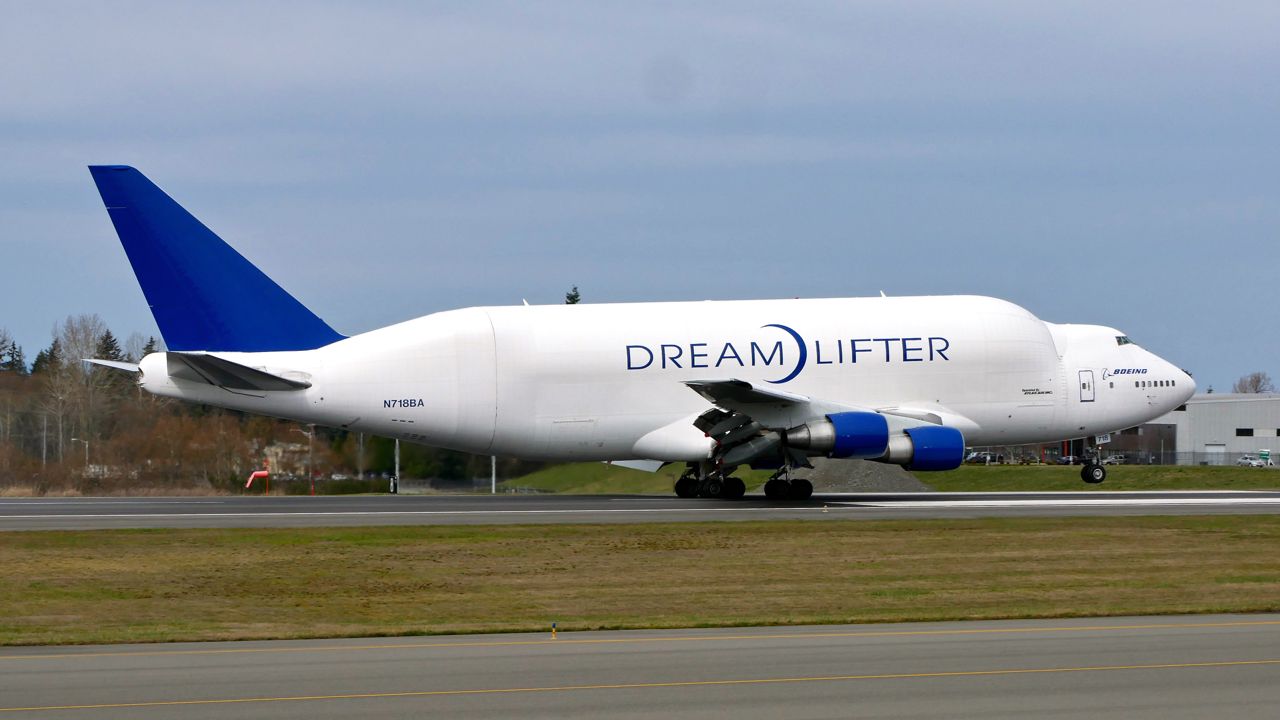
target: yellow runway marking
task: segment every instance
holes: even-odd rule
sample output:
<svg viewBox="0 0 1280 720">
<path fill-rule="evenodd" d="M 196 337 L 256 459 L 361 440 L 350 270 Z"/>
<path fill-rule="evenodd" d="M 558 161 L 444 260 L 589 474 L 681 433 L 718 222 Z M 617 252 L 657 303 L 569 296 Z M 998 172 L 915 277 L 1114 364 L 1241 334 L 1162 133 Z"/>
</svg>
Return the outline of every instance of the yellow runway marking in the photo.
<svg viewBox="0 0 1280 720">
<path fill-rule="evenodd" d="M 817 639 L 931 636 L 1128 631 L 1158 629 L 1190 629 L 1280 626 L 1280 620 L 1265 621 L 1230 621 L 1222 622 L 1036 627 L 957 629 L 945 630 L 902 630 L 721 635 L 683 635 L 613 638 L 570 638 L 532 640 L 390 643 L 350 645 L 174 650 L 152 650 L 49 654 L 0 655 L 0 661 L 29 661 L 113 657 L 298 653 L 455 648 L 643 644 L 670 642 L 734 642 L 758 640 Z"/>
<path fill-rule="evenodd" d="M 613 690 L 755 685 L 849 681 L 998 676 L 1095 672 L 1280 665 L 1280 659 L 1265 660 L 1148 664 L 1046 668 L 1023 668 L 969 671 L 956 671 L 746 679 L 736 679 L 532 687 L 414 691 L 296 696 L 181 700 L 50 706 L 10 707 L 0 709 L 2 713 L 22 712 L 136 708 L 334 700 L 375 699 L 561 692 L 597 690 Z"/>
</svg>

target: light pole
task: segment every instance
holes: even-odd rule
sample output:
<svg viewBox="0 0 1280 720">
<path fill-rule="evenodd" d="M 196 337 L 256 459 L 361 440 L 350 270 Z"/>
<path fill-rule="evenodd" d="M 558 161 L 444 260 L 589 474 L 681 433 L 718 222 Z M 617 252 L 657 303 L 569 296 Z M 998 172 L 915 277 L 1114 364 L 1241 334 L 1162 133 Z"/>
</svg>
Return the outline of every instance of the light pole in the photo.
<svg viewBox="0 0 1280 720">
<path fill-rule="evenodd" d="M 70 438 L 71 442 L 80 442 L 84 444 L 85 452 L 85 469 L 86 475 L 88 474 L 89 464 L 89 458 L 90 442 L 87 440 L 74 437 Z"/>
<path fill-rule="evenodd" d="M 307 468 L 310 484 L 310 495 L 315 496 L 315 482 L 313 468 L 313 455 L 312 444 L 314 433 L 314 424 L 310 424 L 307 431 L 297 428 L 292 428 L 293 431 L 303 434 L 308 438 L 308 457 Z"/>
<path fill-rule="evenodd" d="M 398 494 L 398 488 L 400 476 L 400 441 L 397 437 L 394 442 L 394 465 L 393 474 L 390 483 L 390 492 L 393 494 Z"/>
</svg>

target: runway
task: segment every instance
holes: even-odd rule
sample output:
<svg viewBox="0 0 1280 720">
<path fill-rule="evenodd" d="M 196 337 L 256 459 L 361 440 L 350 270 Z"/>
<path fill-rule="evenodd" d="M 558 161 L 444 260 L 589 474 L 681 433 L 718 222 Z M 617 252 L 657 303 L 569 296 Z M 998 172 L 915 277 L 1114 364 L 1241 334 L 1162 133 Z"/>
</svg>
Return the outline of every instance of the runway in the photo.
<svg viewBox="0 0 1280 720">
<path fill-rule="evenodd" d="M 318 496 L 147 498 L 0 498 L 0 530 L 100 529 L 115 528 L 216 528 L 515 523 L 603 523 L 767 520 L 906 519 L 1038 516 L 1068 516 L 1280 513 L 1280 492 L 1190 491 L 1186 492 L 1130 492 L 827 494 L 803 502 L 773 501 L 757 496 L 731 501 L 651 496 L 487 495 Z"/>
<path fill-rule="evenodd" d="M 421 716 L 483 718 L 789 717 L 960 718 L 1029 717 L 1152 718 L 1273 718 L 1280 699 L 1280 615 L 1125 618 L 586 633 L 456 636 L 300 641 L 0 649 L 0 717 L 94 718 L 397 718 Z"/>
</svg>

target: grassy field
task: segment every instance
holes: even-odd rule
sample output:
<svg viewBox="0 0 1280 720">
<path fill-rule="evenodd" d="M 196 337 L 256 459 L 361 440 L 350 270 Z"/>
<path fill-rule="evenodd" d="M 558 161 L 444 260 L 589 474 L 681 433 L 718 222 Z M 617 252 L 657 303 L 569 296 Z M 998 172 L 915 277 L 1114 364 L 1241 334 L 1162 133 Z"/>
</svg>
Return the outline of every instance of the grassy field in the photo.
<svg viewBox="0 0 1280 720">
<path fill-rule="evenodd" d="M 563 629 L 670 627 L 1129 614 L 1280 611 L 1280 516 L 1216 517 L 1181 517 L 718 523 L 665 525 L 404 527 L 334 529 L 0 532 L 0 644 L 71 643 L 339 636 L 548 629 L 553 620 Z"/>
<path fill-rule="evenodd" d="M 558 492 L 582 494 L 654 494 L 671 495 L 675 481 L 685 469 L 682 463 L 669 464 L 655 473 L 645 472 L 602 463 L 577 463 L 554 466 L 502 483 L 502 487 L 533 489 L 545 492 Z M 749 491 L 763 484 L 772 472 L 744 470 L 735 474 L 745 481 Z"/>
<path fill-rule="evenodd" d="M 1066 491 L 1099 492 L 1129 490 L 1219 489 L 1232 490 L 1280 489 L 1280 470 L 1236 467 L 1172 466 L 1110 466 L 1108 479 L 1100 485 L 1089 485 L 1080 480 L 1078 466 L 967 465 L 953 471 L 917 474 L 920 480 L 940 491 Z M 679 464 L 668 465 L 657 473 L 648 473 L 600 463 L 583 463 L 556 466 L 503 483 L 504 487 L 537 489 L 545 492 L 671 494 L 674 480 L 684 468 Z M 737 473 L 753 491 L 768 478 L 769 471 L 746 471 Z"/>
</svg>

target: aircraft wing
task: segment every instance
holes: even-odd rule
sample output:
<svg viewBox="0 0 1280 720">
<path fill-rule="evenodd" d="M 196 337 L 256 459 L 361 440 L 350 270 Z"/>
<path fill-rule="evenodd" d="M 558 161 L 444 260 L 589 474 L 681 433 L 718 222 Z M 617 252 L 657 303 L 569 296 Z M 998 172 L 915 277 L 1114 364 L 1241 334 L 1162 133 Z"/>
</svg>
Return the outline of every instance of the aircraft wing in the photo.
<svg viewBox="0 0 1280 720">
<path fill-rule="evenodd" d="M 814 447 L 814 428 L 829 433 L 838 416 L 842 427 L 851 422 L 862 427 L 879 427 L 879 432 L 906 439 L 921 436 L 921 427 L 945 427 L 964 432 L 978 428 L 973 421 L 942 407 L 926 404 L 886 407 L 867 407 L 827 401 L 737 379 L 685 381 L 686 385 L 715 406 L 698 416 L 693 425 L 714 441 L 713 460 L 727 466 L 757 462 L 764 458 L 784 459 L 795 466 L 809 466 L 805 449 Z M 891 455 L 897 451 L 881 443 L 877 450 Z M 846 448 L 837 448 L 836 452 L 855 452 Z M 956 441 L 948 436 L 947 443 Z"/>
<path fill-rule="evenodd" d="M 755 384 L 739 379 L 685 381 L 686 385 L 715 406 L 697 417 L 693 425 L 716 442 L 714 455 L 729 466 L 782 450 L 782 430 L 800 423 L 818 412 L 809 397 Z M 803 453 L 796 453 L 791 460 L 800 467 L 808 464 Z"/>
<path fill-rule="evenodd" d="M 806 396 L 786 392 L 771 388 L 758 387 L 747 381 L 735 379 L 725 380 L 704 380 L 686 381 L 685 384 L 713 404 L 723 406 L 727 404 L 738 405 L 754 405 L 768 403 L 801 404 L 807 403 L 811 400 Z"/>
<path fill-rule="evenodd" d="M 854 411 L 874 411 L 873 409 L 828 401 L 782 390 L 771 386 L 739 379 L 688 380 L 684 384 L 722 411 L 749 418 L 763 427 L 778 430 L 796 426 L 831 413 Z M 704 431 L 708 429 L 705 425 L 715 425 L 718 421 L 706 419 L 694 424 Z"/>
</svg>

